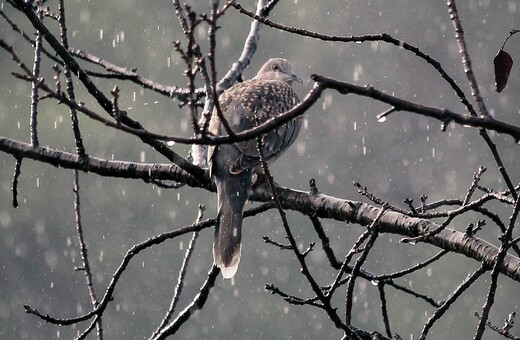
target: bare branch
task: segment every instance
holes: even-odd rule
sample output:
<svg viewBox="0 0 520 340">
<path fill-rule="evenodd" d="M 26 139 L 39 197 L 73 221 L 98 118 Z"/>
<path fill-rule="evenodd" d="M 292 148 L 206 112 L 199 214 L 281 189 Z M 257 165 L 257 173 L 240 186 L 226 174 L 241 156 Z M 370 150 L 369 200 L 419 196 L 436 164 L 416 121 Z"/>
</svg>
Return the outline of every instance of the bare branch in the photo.
<svg viewBox="0 0 520 340">
<path fill-rule="evenodd" d="M 37 316 L 43 320 L 50 323 L 60 325 L 70 325 L 91 319 L 91 318 L 102 314 L 106 308 L 108 304 L 112 299 L 113 293 L 122 275 L 125 271 L 131 260 L 142 251 L 171 239 L 187 233 L 203 230 L 214 225 L 215 220 L 207 220 L 202 222 L 197 223 L 168 232 L 163 233 L 152 237 L 147 240 L 133 246 L 126 253 L 121 263 L 113 275 L 102 299 L 96 307 L 89 312 L 80 316 L 66 319 L 53 317 L 49 315 L 45 315 L 27 305 L 24 306 L 26 313 L 32 314 Z M 219 271 L 214 266 L 209 273 L 205 286 L 207 291 L 212 287 L 215 279 Z M 202 290 L 194 301 L 195 306 L 197 303 L 197 299 L 201 299 Z M 185 318 L 187 312 L 184 310 L 178 318 Z M 169 326 L 166 326 L 163 332 L 168 332 Z M 207 297 L 205 295 L 203 303 Z"/>
<path fill-rule="evenodd" d="M 486 266 L 482 265 L 473 273 L 466 278 L 456 289 L 442 304 L 434 313 L 428 320 L 425 324 L 423 329 L 421 333 L 420 339 L 422 340 L 426 339 L 427 334 L 430 329 L 437 320 L 441 318 L 454 302 L 483 274 L 488 270 Z"/>
<path fill-rule="evenodd" d="M 470 57 L 467 49 L 465 40 L 464 36 L 464 32 L 458 13 L 455 0 L 448 0 L 447 3 L 449 10 L 450 17 L 453 24 L 456 38 L 459 46 L 459 50 L 464 68 L 471 90 L 472 94 L 474 98 L 477 103 L 479 109 L 480 115 L 485 116 L 489 116 L 488 110 L 485 105 L 478 86 L 473 70 Z"/>
<path fill-rule="evenodd" d="M 357 260 L 351 273 L 347 283 L 346 295 L 345 304 L 346 305 L 345 312 L 345 323 L 349 326 L 351 323 L 352 314 L 353 298 L 353 293 L 356 279 L 358 275 L 359 271 L 367 258 L 369 253 L 374 245 L 379 233 L 378 230 L 378 225 L 379 221 L 382 217 L 386 210 L 386 206 L 383 206 L 376 217 L 372 222 L 370 226 L 366 227 L 369 234 L 363 250 Z"/>
<path fill-rule="evenodd" d="M 478 117 L 459 114 L 447 109 L 439 109 L 410 102 L 385 93 L 370 86 L 361 86 L 339 81 L 319 75 L 312 75 L 313 80 L 317 82 L 318 87 L 329 88 L 334 89 L 343 94 L 353 93 L 365 97 L 371 98 L 395 107 L 400 111 L 406 111 L 416 113 L 428 117 L 436 119 L 443 123 L 447 123 L 454 122 L 460 125 L 486 129 L 509 135 L 514 138 L 516 142 L 520 143 L 520 127 L 500 121 L 490 117 Z"/>
<path fill-rule="evenodd" d="M 88 173 L 92 172 L 102 176 L 111 177 L 134 178 L 143 180 L 147 182 L 154 180 L 172 180 L 185 183 L 191 186 L 198 187 L 211 187 L 208 177 L 195 178 L 180 169 L 174 164 L 148 164 L 109 160 L 90 156 L 86 159 L 77 155 L 44 147 L 33 147 L 29 144 L 7 138 L 0 136 L 0 150 L 12 155 L 16 158 L 27 158 L 40 161 L 57 167 L 69 169 L 76 169 Z"/>
<path fill-rule="evenodd" d="M 82 222 L 81 218 L 80 201 L 80 196 L 79 175 L 77 170 L 74 170 L 74 185 L 73 189 L 74 199 L 74 211 L 76 226 L 76 230 L 80 247 L 80 251 L 82 263 L 82 267 L 81 269 L 84 273 L 86 284 L 89 294 L 92 306 L 95 309 L 99 304 L 93 285 L 92 273 L 90 265 L 86 243 L 84 239 Z M 103 339 L 102 319 L 100 314 L 96 318 L 96 326 L 98 334 L 98 339 Z"/>
<path fill-rule="evenodd" d="M 378 34 L 370 34 L 359 36 L 340 36 L 328 35 L 309 31 L 304 29 L 291 27 L 279 24 L 246 10 L 238 3 L 234 1 L 233 5 L 239 12 L 257 20 L 262 23 L 271 27 L 298 35 L 325 41 L 350 42 L 359 43 L 373 41 L 380 41 L 388 43 L 408 51 L 414 54 L 425 61 L 436 69 L 444 80 L 450 85 L 470 113 L 475 112 L 472 106 L 467 99 L 464 93 L 456 83 L 451 76 L 448 75 L 439 62 L 426 53 L 422 52 L 419 48 L 401 40 L 397 39 L 386 33 Z"/>
<path fill-rule="evenodd" d="M 196 296 L 192 301 L 189 306 L 186 307 L 174 321 L 163 328 L 157 336 L 151 338 L 157 340 L 164 339 L 170 335 L 174 334 L 193 314 L 197 310 L 202 309 L 209 295 L 210 290 L 214 285 L 220 271 L 218 267 L 213 266 L 209 272 L 206 280 L 200 289 L 198 294 Z"/>
<path fill-rule="evenodd" d="M 194 247 L 199 235 L 199 231 L 194 231 L 191 239 L 186 250 L 178 277 L 177 283 L 173 297 L 171 301 L 170 306 L 159 326 L 157 328 L 152 335 L 151 339 L 152 338 L 156 337 L 160 332 L 169 323 L 177 305 L 184 285 L 184 281 L 188 264 L 192 254 L 193 254 Z M 197 218 L 195 223 L 199 223 L 201 220 L 205 211 L 204 205 L 199 205 L 199 210 Z"/>
<path fill-rule="evenodd" d="M 520 199 L 517 199 L 505 233 L 501 237 L 502 244 L 498 253 L 494 259 L 493 268 L 491 274 L 490 285 L 486 301 L 483 307 L 481 316 L 474 339 L 478 340 L 482 339 L 485 329 L 486 323 L 488 320 L 490 311 L 493 304 L 498 284 L 497 285 L 498 278 L 503 261 L 506 261 L 507 251 L 509 249 L 511 237 L 520 211 Z"/>
<path fill-rule="evenodd" d="M 21 171 L 22 160 L 23 158 L 15 156 L 16 161 L 15 165 L 15 169 L 14 173 L 11 187 L 12 195 L 12 204 L 15 209 L 19 206 L 18 199 L 18 182 Z"/>
<path fill-rule="evenodd" d="M 42 40 L 42 33 L 38 30 L 36 33 L 36 41 L 34 51 L 34 61 L 33 65 L 32 78 L 31 100 L 30 129 L 31 143 L 34 147 L 39 145 L 38 133 L 37 129 L 38 121 L 38 111 L 39 95 L 38 91 L 40 80 L 39 81 L 40 71 L 41 56 Z M 36 5 L 38 8 L 36 15 L 40 22 L 43 18 L 43 13 L 40 7 L 42 6 L 42 0 L 37 0 Z"/>
</svg>

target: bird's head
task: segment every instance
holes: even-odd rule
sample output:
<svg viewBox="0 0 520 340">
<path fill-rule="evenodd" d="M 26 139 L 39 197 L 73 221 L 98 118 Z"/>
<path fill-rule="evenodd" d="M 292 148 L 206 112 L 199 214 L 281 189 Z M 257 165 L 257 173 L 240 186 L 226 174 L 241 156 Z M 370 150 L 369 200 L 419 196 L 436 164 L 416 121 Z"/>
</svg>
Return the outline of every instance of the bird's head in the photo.
<svg viewBox="0 0 520 340">
<path fill-rule="evenodd" d="M 293 63 L 285 59 L 281 58 L 272 58 L 265 63 L 261 68 L 257 74 L 253 79 L 277 80 L 292 84 L 293 80 L 302 83 L 304 82 L 295 74 L 294 65 Z"/>
</svg>

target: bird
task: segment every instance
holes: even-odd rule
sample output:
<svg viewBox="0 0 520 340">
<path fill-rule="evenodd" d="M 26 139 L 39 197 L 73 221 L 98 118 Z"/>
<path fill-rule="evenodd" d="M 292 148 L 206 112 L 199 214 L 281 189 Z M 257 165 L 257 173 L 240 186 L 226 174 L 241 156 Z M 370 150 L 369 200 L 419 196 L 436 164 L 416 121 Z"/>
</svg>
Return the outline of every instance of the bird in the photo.
<svg viewBox="0 0 520 340">
<path fill-rule="evenodd" d="M 233 278 L 237 272 L 241 253 L 241 234 L 244 205 L 248 199 L 252 184 L 253 174 L 262 174 L 260 155 L 257 148 L 257 139 L 252 139 L 233 143 L 208 146 L 207 158 L 210 175 L 216 186 L 217 194 L 217 216 L 213 246 L 214 264 L 219 267 L 225 280 Z M 238 83 L 221 94 L 219 100 L 221 115 L 234 134 L 251 128 L 291 109 L 300 102 L 298 97 L 292 87 L 293 82 L 304 83 L 295 73 L 294 64 L 286 59 L 272 57 L 262 66 L 254 78 Z M 271 164 L 294 143 L 301 130 L 302 118 L 298 117 L 262 135 L 263 155 L 267 163 Z M 208 132 L 216 137 L 228 135 L 225 125 L 215 108 L 211 116 Z"/>
</svg>

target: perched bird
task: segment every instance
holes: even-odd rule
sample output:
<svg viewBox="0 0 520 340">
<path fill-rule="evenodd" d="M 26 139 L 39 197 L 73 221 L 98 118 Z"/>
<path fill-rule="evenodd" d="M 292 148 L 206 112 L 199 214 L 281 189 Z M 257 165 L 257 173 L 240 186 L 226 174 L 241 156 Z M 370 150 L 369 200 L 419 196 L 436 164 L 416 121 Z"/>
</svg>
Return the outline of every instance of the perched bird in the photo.
<svg viewBox="0 0 520 340">
<path fill-rule="evenodd" d="M 208 147 L 208 162 L 210 169 L 210 174 L 216 185 L 218 200 L 218 209 L 213 248 L 214 263 L 220 268 L 224 279 L 232 278 L 237 271 L 241 252 L 242 213 L 251 188 L 253 172 L 260 172 L 260 159 L 256 138 L 245 141 Z M 262 123 L 289 110 L 299 103 L 299 99 L 291 86 L 294 81 L 303 82 L 294 72 L 294 65 L 286 59 L 274 58 L 265 63 L 254 78 L 235 85 L 223 93 L 218 100 L 222 115 L 233 132 L 237 133 L 255 127 L 255 116 Z M 301 118 L 297 118 L 263 135 L 263 155 L 269 165 L 282 154 L 296 139 L 301 129 Z M 227 135 L 226 127 L 214 109 L 208 131 L 214 135 Z"/>
</svg>

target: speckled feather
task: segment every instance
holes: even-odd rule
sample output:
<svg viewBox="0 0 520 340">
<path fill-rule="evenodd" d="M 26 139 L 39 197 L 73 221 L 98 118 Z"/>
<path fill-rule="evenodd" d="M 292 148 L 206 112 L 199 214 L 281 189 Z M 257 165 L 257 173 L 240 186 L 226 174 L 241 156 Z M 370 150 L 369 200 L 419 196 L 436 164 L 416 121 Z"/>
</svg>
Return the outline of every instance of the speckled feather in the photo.
<svg viewBox="0 0 520 340">
<path fill-rule="evenodd" d="M 299 103 L 299 99 L 292 87 L 285 82 L 274 80 L 252 79 L 236 85 L 223 93 L 219 99 L 220 107 L 224 118 L 235 133 L 250 129 L 255 126 L 255 112 L 261 124 L 266 121 L 289 110 Z M 263 153 L 267 161 L 271 163 L 291 145 L 299 134 L 301 127 L 301 119 L 295 119 L 269 132 L 263 136 L 264 149 Z M 239 173 L 248 168 L 258 166 L 260 163 L 256 138 L 251 140 L 235 143 L 242 155 L 230 165 L 230 172 Z M 218 115 L 214 114 L 210 123 L 209 132 L 216 135 L 226 135 L 227 133 Z M 210 160 L 215 147 L 210 147 Z"/>
</svg>

